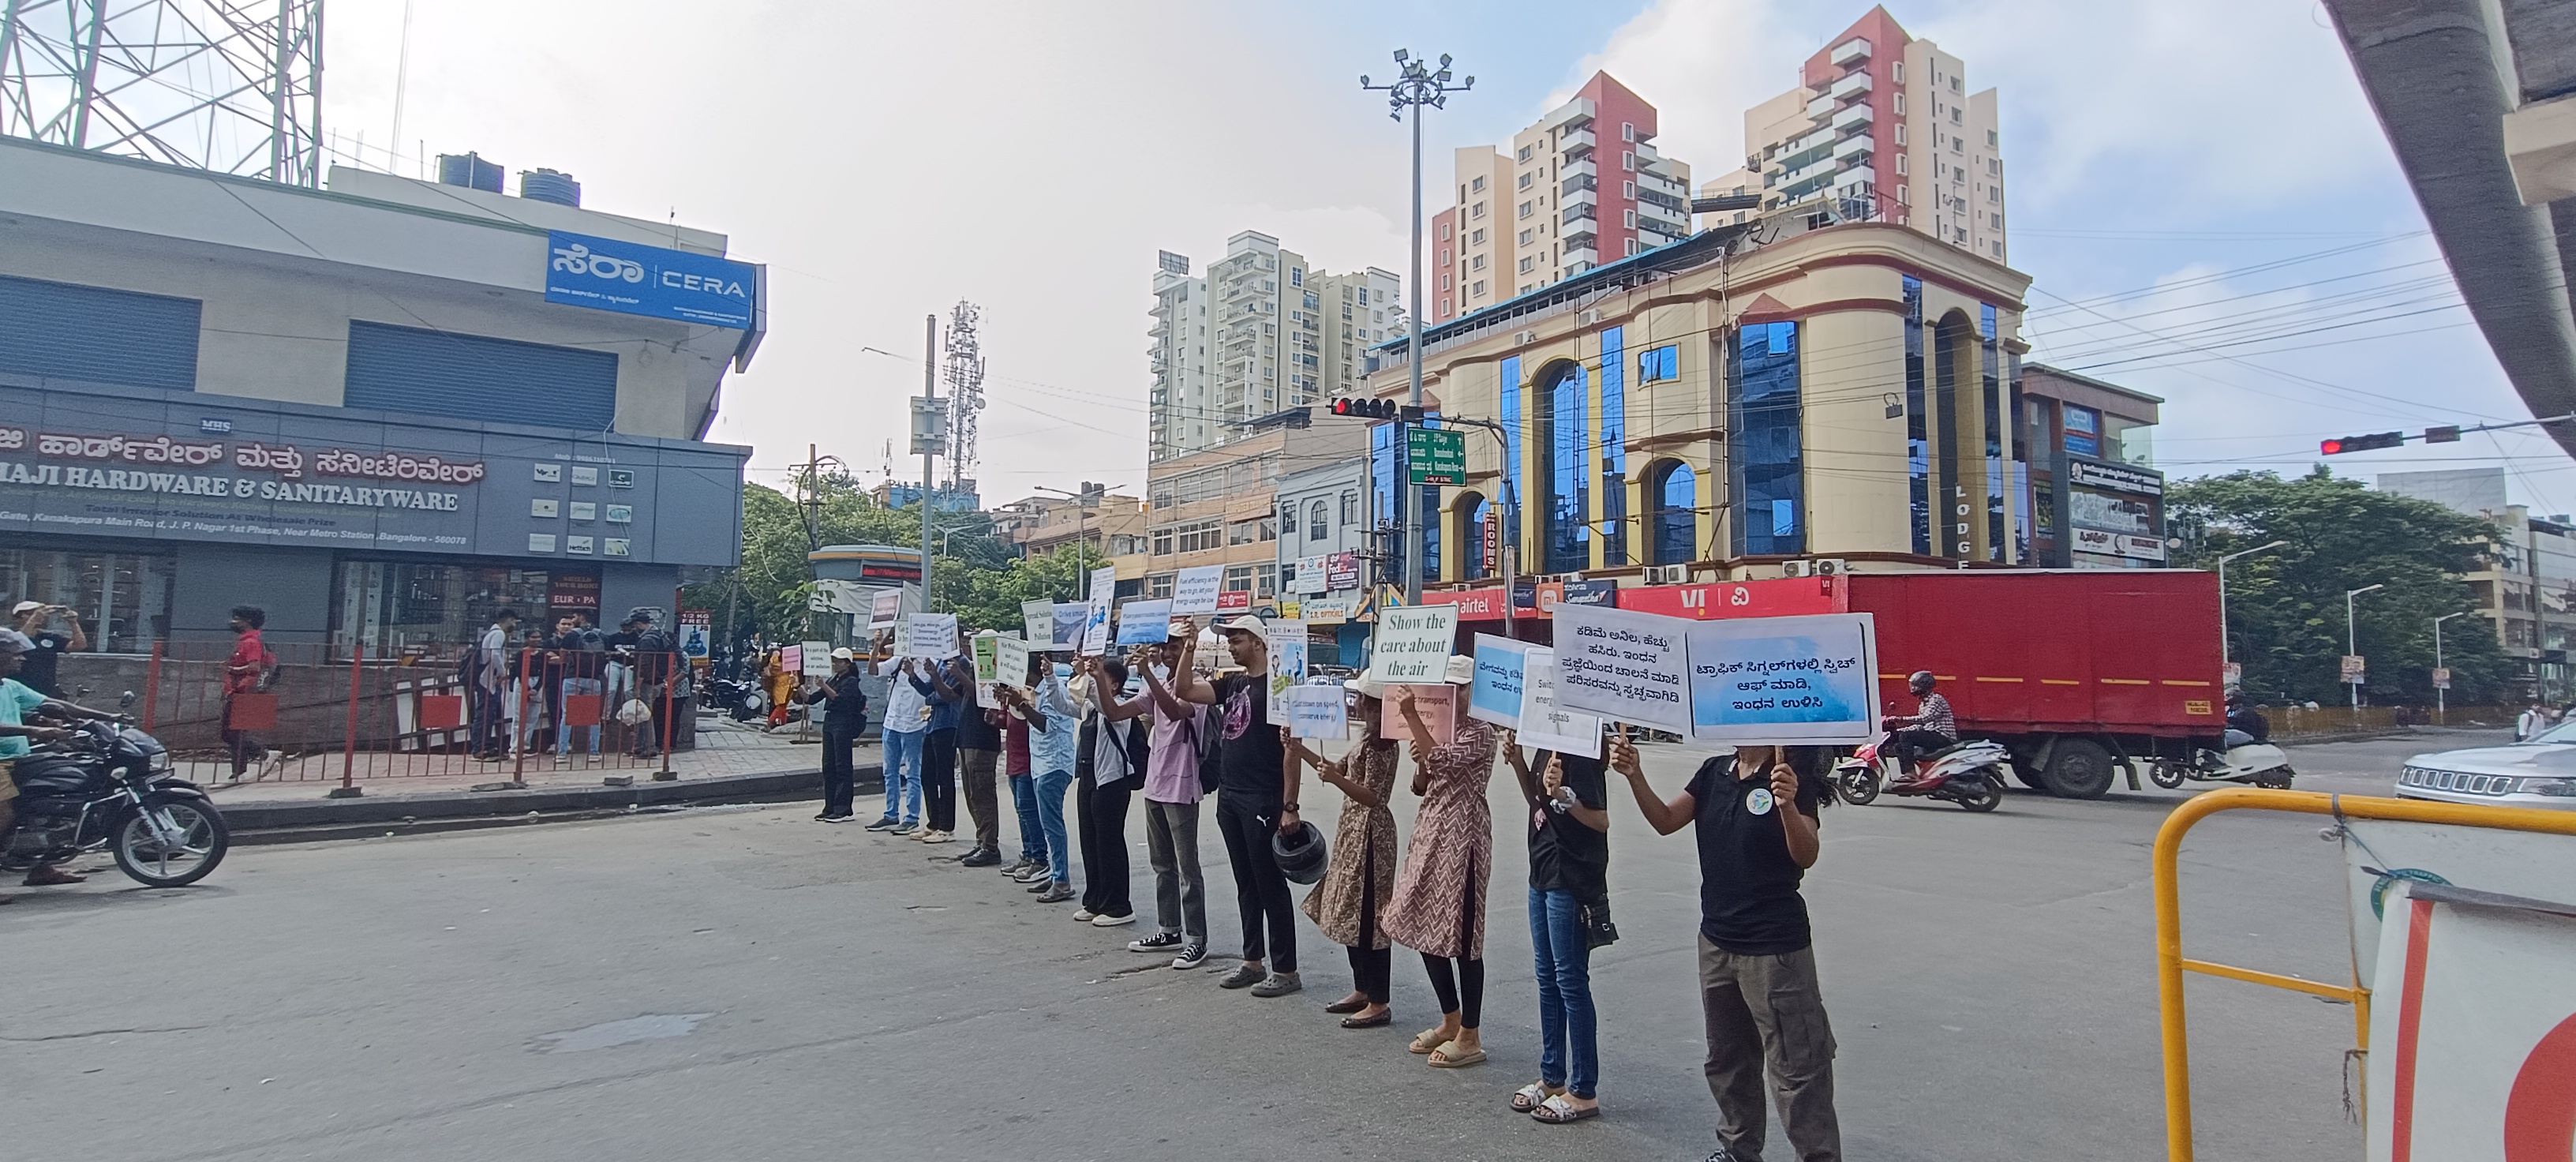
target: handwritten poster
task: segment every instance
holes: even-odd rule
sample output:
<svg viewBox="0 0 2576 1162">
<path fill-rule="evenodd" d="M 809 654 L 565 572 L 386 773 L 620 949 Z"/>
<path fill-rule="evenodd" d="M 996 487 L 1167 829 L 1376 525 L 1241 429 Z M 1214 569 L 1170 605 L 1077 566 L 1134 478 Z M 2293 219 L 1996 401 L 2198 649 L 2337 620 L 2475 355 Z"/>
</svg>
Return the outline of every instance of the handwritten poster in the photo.
<svg viewBox="0 0 2576 1162">
<path fill-rule="evenodd" d="M 1024 622 L 1023 637 L 1028 642 L 1044 644 L 1054 641 L 1054 615 L 1055 603 L 1044 599 L 1024 602 L 1021 608 Z"/>
<path fill-rule="evenodd" d="M 780 667 L 786 673 L 800 674 L 804 672 L 802 665 L 803 646 L 799 645 L 788 645 L 780 647 Z"/>
<path fill-rule="evenodd" d="M 1524 693 L 1525 654 L 1532 648 L 1525 642 L 1479 633 L 1475 638 L 1475 678 L 1470 690 L 1469 716 L 1491 722 L 1506 728 L 1517 728 L 1520 724 Z"/>
<path fill-rule="evenodd" d="M 1117 644 L 1124 646 L 1161 644 L 1170 637 L 1172 600 L 1168 599 L 1131 599 L 1119 607 Z"/>
<path fill-rule="evenodd" d="M 1555 612 L 1557 700 L 1565 708 L 1592 712 L 1609 719 L 1687 735 L 1693 731 L 1688 653 L 1684 632 L 1694 624 L 1675 618 L 1595 606 L 1565 605 Z"/>
<path fill-rule="evenodd" d="M 1857 744 L 1874 740 L 1881 730 L 1876 696 L 1877 672 L 1873 614 L 1850 613 L 1692 622 L 1687 631 L 1690 670 L 1692 737 L 1703 740 L 1743 743 Z"/>
<path fill-rule="evenodd" d="M 1517 735 L 1520 745 L 1552 751 L 1564 755 L 1594 758 L 1600 757 L 1601 721 L 1597 715 L 1563 708 L 1556 699 L 1558 672 L 1554 650 L 1544 647 L 1532 647 L 1523 654 L 1524 698 Z"/>
<path fill-rule="evenodd" d="M 1265 631 L 1269 669 L 1267 689 L 1269 715 L 1276 721 L 1281 712 L 1281 692 L 1302 683 L 1308 672 L 1308 639 L 1306 624 L 1302 620 L 1283 619 L 1268 622 Z"/>
<path fill-rule="evenodd" d="M 1224 570 L 1222 564 L 1179 569 L 1174 579 L 1171 613 L 1178 615 L 1215 614 Z"/>
<path fill-rule="evenodd" d="M 1373 639 L 1369 678 L 1385 684 L 1434 683 L 1442 681 L 1455 636 L 1457 609 L 1451 604 L 1383 608 L 1379 612 Z"/>
<path fill-rule="evenodd" d="M 791 671 L 805 676 L 818 677 L 828 677 L 832 674 L 830 656 L 831 646 L 825 641 L 806 641 L 799 646 L 799 665 Z"/>
<path fill-rule="evenodd" d="M 1026 641 L 1010 638 L 998 638 L 995 643 L 995 658 L 996 680 L 1003 684 L 1024 689 L 1030 688 L 1027 677 L 1031 645 Z"/>
<path fill-rule="evenodd" d="M 1288 726 L 1293 737 L 1342 739 L 1348 736 L 1345 690 L 1339 685 L 1308 685 L 1290 686 L 1274 694 L 1271 711 L 1273 722 Z"/>
<path fill-rule="evenodd" d="M 1413 694 L 1415 708 L 1432 734 L 1431 745 L 1445 744 L 1454 740 L 1458 695 L 1461 687 L 1445 683 L 1406 686 Z M 1390 687 L 1386 692 L 1381 719 L 1380 738 L 1397 741 L 1411 741 L 1413 736 L 1402 709 L 1398 688 Z"/>
</svg>

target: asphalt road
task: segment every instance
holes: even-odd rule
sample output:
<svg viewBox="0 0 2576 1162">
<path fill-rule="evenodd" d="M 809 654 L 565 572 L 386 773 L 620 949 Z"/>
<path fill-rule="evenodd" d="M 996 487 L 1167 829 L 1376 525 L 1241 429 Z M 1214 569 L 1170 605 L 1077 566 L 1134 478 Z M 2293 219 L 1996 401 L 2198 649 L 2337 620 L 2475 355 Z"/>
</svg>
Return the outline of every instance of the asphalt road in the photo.
<svg viewBox="0 0 2576 1162">
<path fill-rule="evenodd" d="M 1623 940 L 1595 955 L 1607 1116 L 1570 1127 L 1540 1126 L 1502 1106 L 1512 1087 L 1534 1078 L 1538 1043 L 1513 800 L 1496 779 L 1498 879 L 1489 927 L 1488 1066 L 1431 1071 L 1402 1042 L 1437 1017 L 1419 962 L 1398 952 L 1394 1028 L 1344 1032 L 1319 1007 L 1349 987 L 1341 951 L 1305 930 L 1306 993 L 1267 1001 L 1213 987 L 1227 960 L 1184 974 L 1122 947 L 1137 930 L 1080 927 L 990 873 L 931 863 L 917 844 L 809 821 L 810 805 L 706 809 L 629 820 L 241 851 L 197 889 L 147 892 L 107 873 L 78 888 L 26 890 L 0 914 L 0 1083 L 9 1156 L 110 1159 L 774 1159 L 812 1158 L 1700 1159 L 1713 1143 L 1691 953 L 1698 881 L 1689 834 L 1655 838 L 1625 801 L 1614 810 L 1612 888 Z M 2078 803 L 2019 792 L 1993 815 L 1890 800 L 1825 813 L 1823 860 L 1808 881 L 1826 997 L 1841 1048 L 1837 1075 L 1848 1156 L 1857 1160 L 2124 1159 L 2161 1156 L 2162 1124 L 2147 847 L 2176 794 L 2150 791 Z M 2203 1158 L 2345 1159 L 2360 1145 L 2341 1103 L 2350 1010 L 2274 989 L 2196 979 L 2191 995 Z M 2202 826 L 2186 855 L 2187 940 L 2194 955 L 2334 980 L 2346 970 L 2335 850 L 2306 818 L 2220 817 Z M 2494 738 L 2460 733 L 2299 750 L 2302 786 L 2382 793 L 2404 754 Z M 1237 934 L 1221 846 L 1205 828 L 1219 948 Z M 1656 785 L 1678 786 L 1697 755 L 1666 746 L 1648 750 Z M 1309 788 L 1310 813 L 1331 819 L 1333 792 Z"/>
</svg>

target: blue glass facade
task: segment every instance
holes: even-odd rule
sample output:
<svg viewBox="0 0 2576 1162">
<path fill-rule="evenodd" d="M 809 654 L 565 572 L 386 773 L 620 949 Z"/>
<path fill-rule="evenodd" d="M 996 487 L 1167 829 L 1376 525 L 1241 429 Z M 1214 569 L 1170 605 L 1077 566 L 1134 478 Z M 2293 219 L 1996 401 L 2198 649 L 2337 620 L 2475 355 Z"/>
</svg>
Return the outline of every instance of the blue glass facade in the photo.
<svg viewBox="0 0 2576 1162">
<path fill-rule="evenodd" d="M 1524 479 L 1521 358 L 1515 356 L 1504 359 L 1500 365 L 1498 392 L 1505 443 L 1504 475 L 1510 483 L 1509 496 L 1525 508 L 1530 502 Z M 1505 545 L 1518 545 L 1521 531 L 1518 507 L 1508 510 L 1504 541 Z"/>
<path fill-rule="evenodd" d="M 1981 384 L 1986 484 L 1987 559 L 1999 562 L 2008 560 L 2005 530 L 2004 413 L 1999 348 L 1997 307 L 1981 303 L 1980 334 L 1982 345 Z"/>
<path fill-rule="evenodd" d="M 1601 377 L 1601 489 L 1603 544 L 1601 564 L 1606 568 L 1629 565 L 1627 514 L 1627 481 L 1624 328 L 1612 327 L 1602 332 Z"/>
<path fill-rule="evenodd" d="M 1925 384 L 1925 341 L 1921 279 L 1910 275 L 1903 277 L 1903 292 L 1906 309 L 1904 328 L 1905 350 L 1905 411 L 1907 426 L 1907 457 L 1908 487 L 1913 553 L 1933 555 L 1932 514 L 1930 496 L 1930 446 Z"/>
<path fill-rule="evenodd" d="M 1735 519 L 1730 521 L 1734 555 L 1795 555 L 1805 552 L 1802 425 L 1797 322 L 1779 322 L 1742 326 L 1729 347 L 1729 455 Z"/>
<path fill-rule="evenodd" d="M 1649 501 L 1653 508 L 1649 548 L 1652 564 L 1685 564 L 1697 558 L 1696 531 L 1696 473 L 1687 463 L 1670 462 L 1662 469 L 1659 478 L 1649 480 Z"/>
<path fill-rule="evenodd" d="M 1374 424 L 1370 429 L 1372 490 L 1377 512 L 1400 529 L 1403 524 L 1395 507 L 1397 483 L 1407 477 L 1407 447 L 1402 437 L 1402 425 L 1395 423 Z M 1421 486 L 1411 502 L 1419 506 L 1424 548 L 1420 565 L 1422 579 L 1427 582 L 1439 582 L 1442 537 L 1440 488 L 1436 486 Z M 1397 536 L 1392 550 L 1399 558 L 1391 563 L 1387 576 L 1398 579 L 1403 577 L 1404 538 Z M 1439 427 L 1436 415 L 1426 415 L 1425 427 Z"/>
<path fill-rule="evenodd" d="M 1544 435 L 1539 472 L 1548 490 L 1543 505 L 1543 572 L 1577 571 L 1590 567 L 1589 495 L 1592 475 L 1588 418 L 1588 385 L 1584 367 L 1577 363 L 1563 363 L 1550 369 L 1548 382 L 1538 390 L 1539 424 Z"/>
</svg>

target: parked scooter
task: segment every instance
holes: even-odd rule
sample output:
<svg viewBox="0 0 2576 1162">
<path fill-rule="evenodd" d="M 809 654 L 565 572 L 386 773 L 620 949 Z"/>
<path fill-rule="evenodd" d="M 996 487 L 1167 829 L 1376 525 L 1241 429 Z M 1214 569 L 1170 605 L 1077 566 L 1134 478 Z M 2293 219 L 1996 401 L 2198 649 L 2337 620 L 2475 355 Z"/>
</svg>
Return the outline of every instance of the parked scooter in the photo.
<svg viewBox="0 0 2576 1162">
<path fill-rule="evenodd" d="M 72 741 L 48 745 L 18 760 L 14 773 L 20 790 L 14 825 L 0 836 L 0 871 L 21 872 L 37 864 L 107 847 L 126 876 L 152 887 L 177 887 L 195 882 L 211 872 L 228 851 L 228 830 L 210 798 L 198 786 L 172 776 L 169 754 L 159 741 L 133 726 L 94 720 L 74 724 Z"/>
<path fill-rule="evenodd" d="M 1990 740 L 1969 740 L 1919 757 L 1912 779 L 1904 778 L 1891 744 L 1893 735 L 1886 735 L 1835 765 L 1834 786 L 1839 797 L 1854 805 L 1867 805 L 1883 792 L 1903 797 L 1924 797 L 1953 802 L 1973 813 L 1991 812 L 2001 803 L 2010 756 L 2006 748 Z"/>
<path fill-rule="evenodd" d="M 718 678 L 706 683 L 710 708 L 721 712 L 736 721 L 750 722 L 765 719 L 770 709 L 766 692 L 757 681 Z"/>
<path fill-rule="evenodd" d="M 2295 775 L 2284 750 L 2266 742 L 2255 742 L 2250 734 L 2230 728 L 2224 736 L 2225 751 L 2196 748 L 2188 761 L 2160 758 L 2150 764 L 2149 779 L 2157 787 L 2169 790 L 2180 788 L 2190 781 L 2227 781 L 2275 789 L 2290 789 Z"/>
</svg>

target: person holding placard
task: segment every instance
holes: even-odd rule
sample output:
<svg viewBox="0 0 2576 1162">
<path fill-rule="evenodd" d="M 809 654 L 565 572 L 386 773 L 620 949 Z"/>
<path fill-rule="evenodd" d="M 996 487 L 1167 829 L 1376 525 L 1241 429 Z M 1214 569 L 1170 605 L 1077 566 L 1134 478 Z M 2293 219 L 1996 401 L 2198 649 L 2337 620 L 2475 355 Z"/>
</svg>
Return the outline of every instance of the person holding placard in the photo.
<svg viewBox="0 0 2576 1162">
<path fill-rule="evenodd" d="M 916 659 L 889 657 L 879 664 L 879 674 L 889 677 L 888 698 L 881 729 L 882 761 L 886 800 L 882 817 L 866 829 L 908 837 L 920 830 L 923 792 L 923 748 L 929 715 L 928 700 L 915 679 L 920 664 Z"/>
<path fill-rule="evenodd" d="M 1423 798 L 1401 873 L 1381 922 L 1387 936 L 1420 953 L 1442 1008 L 1443 1023 L 1416 1036 L 1409 1047 L 1436 1068 L 1460 1068 L 1484 1062 L 1479 1022 L 1484 988 L 1484 912 L 1491 871 L 1492 820 L 1486 794 L 1496 755 L 1497 727 L 1479 718 L 1458 716 L 1449 742 L 1441 743 L 1422 715 L 1411 687 L 1394 687 L 1396 707 L 1411 735 L 1410 753 L 1417 771 L 1411 789 Z M 1452 655 L 1442 677 L 1459 688 L 1472 683 L 1475 666 L 1471 657 Z"/>
<path fill-rule="evenodd" d="M 1273 854 L 1272 833 L 1296 827 L 1299 768 L 1288 760 L 1286 731 L 1269 723 L 1264 692 L 1269 670 L 1263 621 L 1247 614 L 1216 626 L 1238 671 L 1207 684 L 1187 662 L 1175 667 L 1176 694 L 1189 704 L 1222 706 L 1216 817 L 1235 878 L 1244 938 L 1242 963 L 1218 983 L 1228 989 L 1250 988 L 1254 996 L 1275 997 L 1302 990 L 1296 967 L 1295 905 L 1287 881 Z"/>
<path fill-rule="evenodd" d="M 1560 1124 L 1599 1116 L 1597 1018 L 1589 980 L 1589 953 L 1595 937 L 1616 937 L 1608 922 L 1606 874 L 1609 852 L 1605 765 L 1596 744 L 1590 756 L 1539 750 L 1534 773 L 1513 732 L 1505 732 L 1502 745 L 1529 810 L 1530 871 L 1528 909 L 1540 1001 L 1543 1045 L 1539 1081 L 1516 1091 L 1510 1106 L 1546 1123 Z"/>
<path fill-rule="evenodd" d="M 1151 725 L 1134 721 L 1150 711 L 1149 695 L 1121 701 L 1129 666 L 1115 655 L 1077 659 L 1077 681 L 1087 674 L 1093 693 L 1078 738 L 1076 781 L 1079 796 L 1077 826 L 1084 876 L 1082 903 L 1074 918 L 1103 928 L 1132 924 L 1131 875 L 1124 832 L 1131 800 L 1147 762 L 1147 734 Z"/>
<path fill-rule="evenodd" d="M 1029 888 L 1041 903 L 1059 903 L 1075 898 L 1071 885 L 1072 858 L 1063 817 L 1066 792 L 1072 781 L 1078 735 L 1078 712 L 1064 680 L 1054 673 L 1049 654 L 1031 653 L 1028 688 L 1004 687 L 998 692 L 1008 709 L 1028 723 L 1036 809 L 1048 850 L 1048 863 Z"/>
<path fill-rule="evenodd" d="M 963 867 L 981 867 L 999 865 L 999 819 L 995 774 L 1003 744 L 998 713 L 972 698 L 960 708 L 956 736 L 957 760 L 963 795 L 975 832 L 973 847 L 956 861 Z"/>
<path fill-rule="evenodd" d="M 1155 876 L 1158 932 L 1128 943 L 1131 952 L 1175 954 L 1170 967 L 1180 971 L 1198 967 L 1205 959 L 1208 934 L 1204 903 L 1205 885 L 1198 855 L 1200 805 L 1205 793 L 1198 771 L 1199 708 L 1179 699 L 1163 676 L 1190 665 L 1192 631 L 1183 622 L 1173 641 L 1138 651 L 1137 661 L 1153 703 L 1153 724 L 1142 790 L 1147 804 L 1147 849 Z"/>
<path fill-rule="evenodd" d="M 1709 1052 L 1704 1071 L 1719 1111 L 1717 1160 L 1758 1158 L 1766 1137 L 1765 1073 L 1788 1140 L 1802 1162 L 1838 1162 L 1842 1156 L 1833 1096 L 1832 1061 L 1836 1048 L 1819 990 L 1808 913 L 1798 885 L 1821 853 L 1817 812 L 1827 800 L 1820 747 L 1743 746 L 1704 761 L 1682 793 L 1667 800 L 1651 788 L 1623 725 L 1611 746 L 1611 766 L 1625 777 L 1647 822 L 1662 836 L 1694 824 L 1702 877 L 1698 966 Z"/>
<path fill-rule="evenodd" d="M 1384 686 L 1361 678 L 1345 682 L 1352 718 L 1362 726 L 1360 741 L 1339 760 L 1325 760 L 1298 744 L 1297 752 L 1315 765 L 1321 778 L 1343 792 L 1344 802 L 1328 854 L 1325 872 L 1304 902 L 1304 911 L 1327 937 L 1344 946 L 1353 971 L 1353 992 L 1325 1007 L 1327 1014 L 1343 1014 L 1342 1026 L 1356 1030 L 1390 1024 L 1391 945 L 1378 921 L 1392 897 L 1396 872 L 1396 825 L 1390 809 L 1396 776 L 1396 743 L 1381 737 Z"/>
<path fill-rule="evenodd" d="M 852 750 L 865 725 L 867 700 L 852 652 L 845 647 L 831 651 L 832 676 L 813 685 L 803 700 L 810 706 L 820 705 L 824 711 L 821 764 L 824 805 L 816 820 L 841 824 L 853 819 L 854 774 Z"/>
<path fill-rule="evenodd" d="M 925 806 L 924 827 L 912 837 L 930 845 L 952 842 L 956 808 L 956 744 L 958 724 L 964 710 L 974 704 L 975 690 L 969 644 L 965 630 L 956 630 L 958 651 L 945 661 L 923 660 L 921 670 L 928 678 L 916 676 L 912 683 L 925 696 L 930 712 L 923 741 L 922 782 Z"/>
</svg>

